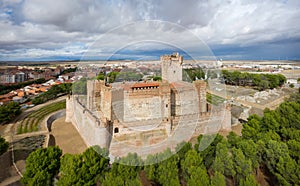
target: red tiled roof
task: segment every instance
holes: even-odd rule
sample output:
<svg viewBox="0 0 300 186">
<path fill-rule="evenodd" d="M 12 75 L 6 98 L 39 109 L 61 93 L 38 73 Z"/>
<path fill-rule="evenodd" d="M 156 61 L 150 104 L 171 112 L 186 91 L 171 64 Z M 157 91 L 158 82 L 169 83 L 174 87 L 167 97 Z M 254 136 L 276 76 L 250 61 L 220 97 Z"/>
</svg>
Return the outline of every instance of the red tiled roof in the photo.
<svg viewBox="0 0 300 186">
<path fill-rule="evenodd" d="M 6 103 L 12 100 L 11 98 L 2 98 L 1 97 L 0 102 L 5 103 Z"/>
<path fill-rule="evenodd" d="M 25 92 L 19 89 L 16 90 L 13 90 L 18 93 L 21 92 Z"/>
<path fill-rule="evenodd" d="M 131 86 L 131 88 L 135 88 L 150 87 L 159 86 L 159 83 L 153 82 L 149 83 L 137 83 Z"/>
</svg>

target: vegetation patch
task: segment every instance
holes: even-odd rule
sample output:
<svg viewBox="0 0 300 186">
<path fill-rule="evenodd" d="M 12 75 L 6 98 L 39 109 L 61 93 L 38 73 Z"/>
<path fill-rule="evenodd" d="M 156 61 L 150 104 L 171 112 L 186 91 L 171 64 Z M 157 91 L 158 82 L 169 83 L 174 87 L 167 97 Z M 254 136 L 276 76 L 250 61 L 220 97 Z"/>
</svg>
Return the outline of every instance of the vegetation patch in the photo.
<svg viewBox="0 0 300 186">
<path fill-rule="evenodd" d="M 32 100 L 32 103 L 36 105 L 39 104 L 43 103 L 49 100 L 57 98 L 59 96 L 66 94 L 71 93 L 72 87 L 72 83 L 64 83 L 56 85 L 55 85 L 51 87 L 48 91 L 41 94 L 36 97 Z"/>
<path fill-rule="evenodd" d="M 0 156 L 8 150 L 9 144 L 5 139 L 0 136 Z"/>
<path fill-rule="evenodd" d="M 255 115 L 250 116 L 244 126 L 241 137 L 232 132 L 225 138 L 218 134 L 204 135 L 198 136 L 195 146 L 188 142 L 183 142 L 177 145 L 175 153 L 168 149 L 160 153 L 148 155 L 144 161 L 136 154 L 130 153 L 125 157 L 119 158 L 109 165 L 108 152 L 104 149 L 97 147 L 87 149 L 83 154 L 66 154 L 61 157 L 61 152 L 57 147 L 53 147 L 36 151 L 30 156 L 26 162 L 26 171 L 22 180 L 24 184 L 33 185 L 39 183 L 42 185 L 52 185 L 54 176 L 58 177 L 57 185 L 124 185 L 141 185 L 146 182 L 152 185 L 168 185 L 177 186 L 181 185 L 210 186 L 223 186 L 228 185 L 233 186 L 238 185 L 245 186 L 270 185 L 300 185 L 300 94 L 291 96 L 291 98 L 283 103 L 275 110 L 265 110 L 262 117 Z M 264 172 L 264 178 L 260 180 L 259 175 Z"/>
<path fill-rule="evenodd" d="M 21 110 L 20 110 L 21 108 L 19 104 L 20 103 L 13 102 L 9 102 L 8 104 L 0 106 L 0 124 L 7 123 L 13 119 L 20 114 L 21 114 Z"/>
<path fill-rule="evenodd" d="M 38 131 L 39 127 L 39 125 L 45 117 L 51 113 L 55 112 L 59 110 L 64 109 L 66 108 L 66 104 L 65 100 L 59 102 L 50 104 L 46 106 L 45 106 L 38 110 L 33 112 L 21 121 L 20 120 L 19 125 L 17 130 L 17 134 L 20 134 L 30 132 Z"/>
<path fill-rule="evenodd" d="M 280 74 L 255 74 L 244 72 L 236 71 L 230 72 L 232 71 L 222 70 L 222 77 L 226 84 L 232 85 L 243 86 L 252 86 L 258 89 L 259 90 L 263 90 L 271 88 L 272 89 L 283 85 L 286 81 L 286 77 Z"/>
</svg>

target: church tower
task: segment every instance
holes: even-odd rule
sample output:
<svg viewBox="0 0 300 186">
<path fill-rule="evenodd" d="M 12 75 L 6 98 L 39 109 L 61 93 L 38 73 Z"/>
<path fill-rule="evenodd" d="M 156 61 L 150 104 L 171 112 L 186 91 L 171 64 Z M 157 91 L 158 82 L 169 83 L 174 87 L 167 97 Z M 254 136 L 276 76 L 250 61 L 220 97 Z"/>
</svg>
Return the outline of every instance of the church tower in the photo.
<svg viewBox="0 0 300 186">
<path fill-rule="evenodd" d="M 183 56 L 180 56 L 178 52 L 176 53 L 171 54 L 173 55 L 167 55 L 161 56 L 160 61 L 161 61 L 162 79 L 167 81 L 170 83 L 175 82 L 182 81 L 182 70 Z"/>
</svg>

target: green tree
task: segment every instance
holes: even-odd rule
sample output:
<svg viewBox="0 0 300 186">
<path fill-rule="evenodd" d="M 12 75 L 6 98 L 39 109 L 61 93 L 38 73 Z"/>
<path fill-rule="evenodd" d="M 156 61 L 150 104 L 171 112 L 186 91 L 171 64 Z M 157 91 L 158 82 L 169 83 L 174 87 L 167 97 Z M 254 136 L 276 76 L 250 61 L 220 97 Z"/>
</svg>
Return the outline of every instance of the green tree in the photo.
<svg viewBox="0 0 300 186">
<path fill-rule="evenodd" d="M 279 160 L 279 158 L 285 156 L 289 154 L 288 146 L 285 143 L 272 140 L 270 140 L 266 145 L 264 157 L 264 160 L 269 169 L 270 170 L 274 172 L 275 170 L 276 164 Z"/>
<path fill-rule="evenodd" d="M 280 119 L 278 114 L 274 111 L 269 110 L 265 110 L 264 112 L 264 116 L 261 121 L 262 126 L 264 131 L 272 130 L 277 131 L 278 131 L 278 130 L 280 126 L 280 122 L 279 124 Z"/>
<path fill-rule="evenodd" d="M 258 154 L 257 145 L 254 141 L 250 139 L 251 140 L 243 140 L 237 143 L 237 147 L 241 149 L 242 150 L 244 154 L 247 159 L 251 160 L 253 168 L 258 168 L 259 164 L 259 159 Z"/>
<path fill-rule="evenodd" d="M 101 184 L 104 185 L 129 185 L 127 186 L 136 185 L 141 185 L 141 183 L 139 179 L 139 174 L 142 168 L 143 164 L 142 159 L 135 153 L 129 153 L 127 156 L 116 160 L 115 161 L 112 165 L 110 170 L 106 173 L 103 175 L 105 176 L 100 179 Z"/>
<path fill-rule="evenodd" d="M 193 167 L 200 167 L 205 168 L 203 164 L 203 160 L 202 157 L 200 157 L 196 150 L 192 149 L 190 149 L 181 159 L 181 166 L 183 177 L 186 179 L 184 180 L 188 180 L 189 177 L 191 177 L 192 170 L 190 169 Z"/>
<path fill-rule="evenodd" d="M 239 136 L 235 133 L 233 131 L 229 132 L 229 134 L 227 135 L 227 139 L 230 146 L 236 147 L 237 143 L 241 141 L 242 140 L 240 136 Z"/>
<path fill-rule="evenodd" d="M 112 172 L 106 172 L 102 180 L 101 181 L 101 185 L 104 186 L 140 186 L 142 185 L 139 179 L 138 178 L 130 179 L 124 179 L 122 176 L 113 174 Z"/>
<path fill-rule="evenodd" d="M 111 83 L 116 82 L 114 81 L 118 78 L 116 77 L 120 78 L 120 76 L 122 76 L 127 77 L 123 79 L 125 80 L 129 80 L 127 79 L 128 77 L 128 73 L 126 72 L 121 72 L 123 73 L 117 72 L 111 72 L 107 74 L 107 77 L 109 77 L 109 83 Z"/>
<path fill-rule="evenodd" d="M 300 160 L 300 142 L 293 139 L 294 140 L 289 140 L 287 143 L 289 150 L 289 152 L 290 156 L 294 157 L 296 160 Z"/>
<path fill-rule="evenodd" d="M 245 179 L 241 179 L 239 182 L 239 186 L 259 186 L 259 185 L 256 181 L 253 175 L 249 174 L 251 175 L 246 176 L 246 177 Z"/>
<path fill-rule="evenodd" d="M 201 157 L 203 157 L 206 168 L 209 168 L 215 159 L 216 147 L 218 143 L 224 140 L 222 136 L 218 134 L 214 135 L 200 135 L 198 138 L 198 142 L 194 147 L 199 153 Z"/>
<path fill-rule="evenodd" d="M 261 130 L 261 118 L 257 115 L 253 115 L 248 118 L 248 122 L 247 123 L 243 125 L 242 133 L 242 137 L 245 139 L 249 139 L 258 140 L 258 134 Z"/>
<path fill-rule="evenodd" d="M 283 84 L 287 82 L 287 80 L 285 76 L 281 74 L 277 74 L 277 76 L 279 80 L 279 86 L 285 85 Z"/>
<path fill-rule="evenodd" d="M 234 166 L 232 156 L 233 155 L 229 154 L 229 150 L 227 146 L 227 142 L 221 142 L 223 143 L 218 143 L 216 149 L 216 158 L 212 165 L 212 170 L 215 172 L 219 172 L 224 175 L 234 177 L 236 173 L 234 169 Z"/>
<path fill-rule="evenodd" d="M 236 85 L 243 86 L 254 86 L 260 90 L 264 90 L 270 88 L 277 88 L 275 87 L 281 86 L 286 82 L 286 78 L 283 75 L 279 74 L 273 75 L 275 74 L 250 74 L 246 72 L 241 73 L 243 72 L 235 71 L 231 72 L 226 70 L 222 70 L 222 77 L 225 81 L 226 84 Z"/>
<path fill-rule="evenodd" d="M 60 170 L 61 176 L 57 184 L 58 185 L 95 185 L 98 180 L 99 180 L 98 176 L 101 176 L 108 167 L 109 160 L 108 157 L 108 151 L 97 146 L 93 146 L 84 151 L 82 154 L 76 155 L 72 155 L 68 154 L 64 155 L 61 161 L 61 166 Z"/>
<path fill-rule="evenodd" d="M 0 156 L 8 150 L 9 144 L 5 139 L 0 136 Z"/>
<path fill-rule="evenodd" d="M 226 183 L 224 175 L 219 172 L 215 172 L 211 179 L 211 185 L 214 186 L 226 186 Z"/>
<path fill-rule="evenodd" d="M 282 185 L 299 185 L 300 183 L 300 172 L 299 168 L 300 168 L 296 161 L 289 156 L 287 155 L 283 157 L 279 157 L 279 160 L 277 164 L 276 165 L 276 172 L 274 172 L 275 175 L 279 181 Z"/>
<path fill-rule="evenodd" d="M 191 168 L 190 166 L 189 172 L 190 176 L 187 181 L 187 185 L 192 186 L 206 186 L 210 184 L 210 180 L 206 170 L 205 167 L 198 167 L 192 166 Z"/>
<path fill-rule="evenodd" d="M 258 89 L 260 90 L 264 90 L 269 88 L 269 82 L 266 80 L 261 80 L 258 85 Z"/>
<path fill-rule="evenodd" d="M 168 149 L 162 153 L 160 153 L 159 158 L 160 159 L 164 159 L 162 158 L 167 157 L 169 158 L 165 159 L 158 164 L 157 170 L 157 174 L 158 178 L 157 177 L 158 183 L 160 183 L 162 185 L 172 185 L 177 186 L 175 185 L 180 185 L 178 174 L 179 173 L 178 166 L 179 158 L 177 154 L 172 155 L 172 152 L 169 150 L 171 149 Z"/>
<path fill-rule="evenodd" d="M 183 143 L 179 143 L 176 147 L 175 149 L 180 159 L 182 159 L 188 151 L 192 149 L 192 147 L 191 143 L 187 142 L 181 142 Z"/>
<path fill-rule="evenodd" d="M 104 80 L 105 79 L 105 75 L 103 73 L 99 73 L 97 77 L 95 78 L 98 80 Z"/>
<path fill-rule="evenodd" d="M 153 79 L 153 81 L 162 81 L 162 77 L 160 76 L 154 76 Z"/>
<path fill-rule="evenodd" d="M 258 86 L 261 82 L 261 78 L 260 74 L 253 74 L 252 76 L 253 80 L 253 84 L 256 86 Z"/>
<path fill-rule="evenodd" d="M 47 172 L 44 170 L 40 170 L 42 171 L 37 172 L 31 180 L 32 181 L 28 182 L 28 185 L 37 186 L 53 185 L 51 181 L 52 179 L 51 180 L 51 175 Z"/>
<path fill-rule="evenodd" d="M 246 159 L 246 158 L 243 153 L 241 149 L 232 148 L 232 150 L 234 166 L 236 173 L 236 178 L 239 182 L 240 179 L 245 179 L 248 175 L 252 173 L 252 164 L 250 160 Z"/>
<path fill-rule="evenodd" d="M 202 69 L 194 68 L 192 69 L 185 69 L 184 71 L 184 75 L 183 79 L 186 81 L 195 81 L 197 79 L 203 79 L 205 78 L 205 74 L 203 70 Z"/>
<path fill-rule="evenodd" d="M 23 173 L 22 183 L 26 185 L 34 185 L 38 183 L 40 184 L 38 185 L 52 185 L 53 180 L 54 176 L 58 173 L 60 165 L 60 158 L 62 154 L 62 150 L 57 147 L 47 147 L 49 148 L 44 148 L 38 149 L 31 153 L 30 154 L 26 160 L 26 170 L 24 174 Z"/>
<path fill-rule="evenodd" d="M 176 162 L 174 163 L 177 164 L 179 160 L 179 158 L 178 154 L 176 154 L 174 155 L 169 148 L 164 151 L 164 152 L 153 155 L 148 155 L 146 160 L 144 169 L 147 175 L 148 179 L 149 179 L 156 182 L 156 183 L 160 183 L 166 180 L 167 178 L 163 177 L 166 175 L 163 173 L 161 173 L 166 166 L 173 166 L 172 162 Z M 178 173 L 178 168 L 176 165 L 175 174 L 172 170 L 170 174 L 174 177 L 172 182 L 176 181 L 176 177 L 174 176 L 177 171 Z M 178 148 L 180 146 L 179 144 Z"/>
<path fill-rule="evenodd" d="M 72 91 L 72 84 L 70 83 L 63 83 L 61 84 L 52 86 L 48 91 L 43 93 L 36 97 L 32 100 L 32 103 L 38 105 L 36 104 L 40 104 L 64 94 L 70 94 Z M 73 88 L 76 90 L 78 87 Z M 77 86 L 77 84 L 75 85 Z"/>
<path fill-rule="evenodd" d="M 9 102 L 8 104 L 1 106 L 0 107 L 0 124 L 9 122 L 10 121 L 20 114 L 21 112 L 21 108 L 19 104 L 20 103 L 13 102 Z"/>
<path fill-rule="evenodd" d="M 65 154 L 61 160 L 60 174 L 61 174 L 60 178 L 57 183 L 57 185 L 82 185 L 84 184 L 84 180 L 80 177 L 85 174 L 81 169 L 82 166 L 81 155 L 77 155 Z"/>
<path fill-rule="evenodd" d="M 147 157 L 145 161 L 145 164 L 144 169 L 149 180 L 157 181 L 157 171 L 158 163 L 157 154 L 151 155 L 153 154 L 149 154 L 148 156 L 147 154 Z"/>
</svg>

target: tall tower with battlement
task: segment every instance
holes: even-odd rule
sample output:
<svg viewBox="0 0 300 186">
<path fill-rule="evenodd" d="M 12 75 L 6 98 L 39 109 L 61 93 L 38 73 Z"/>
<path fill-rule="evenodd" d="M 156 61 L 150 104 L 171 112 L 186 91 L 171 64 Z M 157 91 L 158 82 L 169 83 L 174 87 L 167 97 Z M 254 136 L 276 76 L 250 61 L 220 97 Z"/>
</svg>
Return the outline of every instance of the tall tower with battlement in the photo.
<svg viewBox="0 0 300 186">
<path fill-rule="evenodd" d="M 176 53 L 171 54 L 173 55 L 165 55 L 160 57 L 161 65 L 162 76 L 162 80 L 166 80 L 167 81 L 170 83 L 175 82 L 182 81 L 182 70 L 183 56 L 180 56 L 178 52 Z"/>
</svg>

